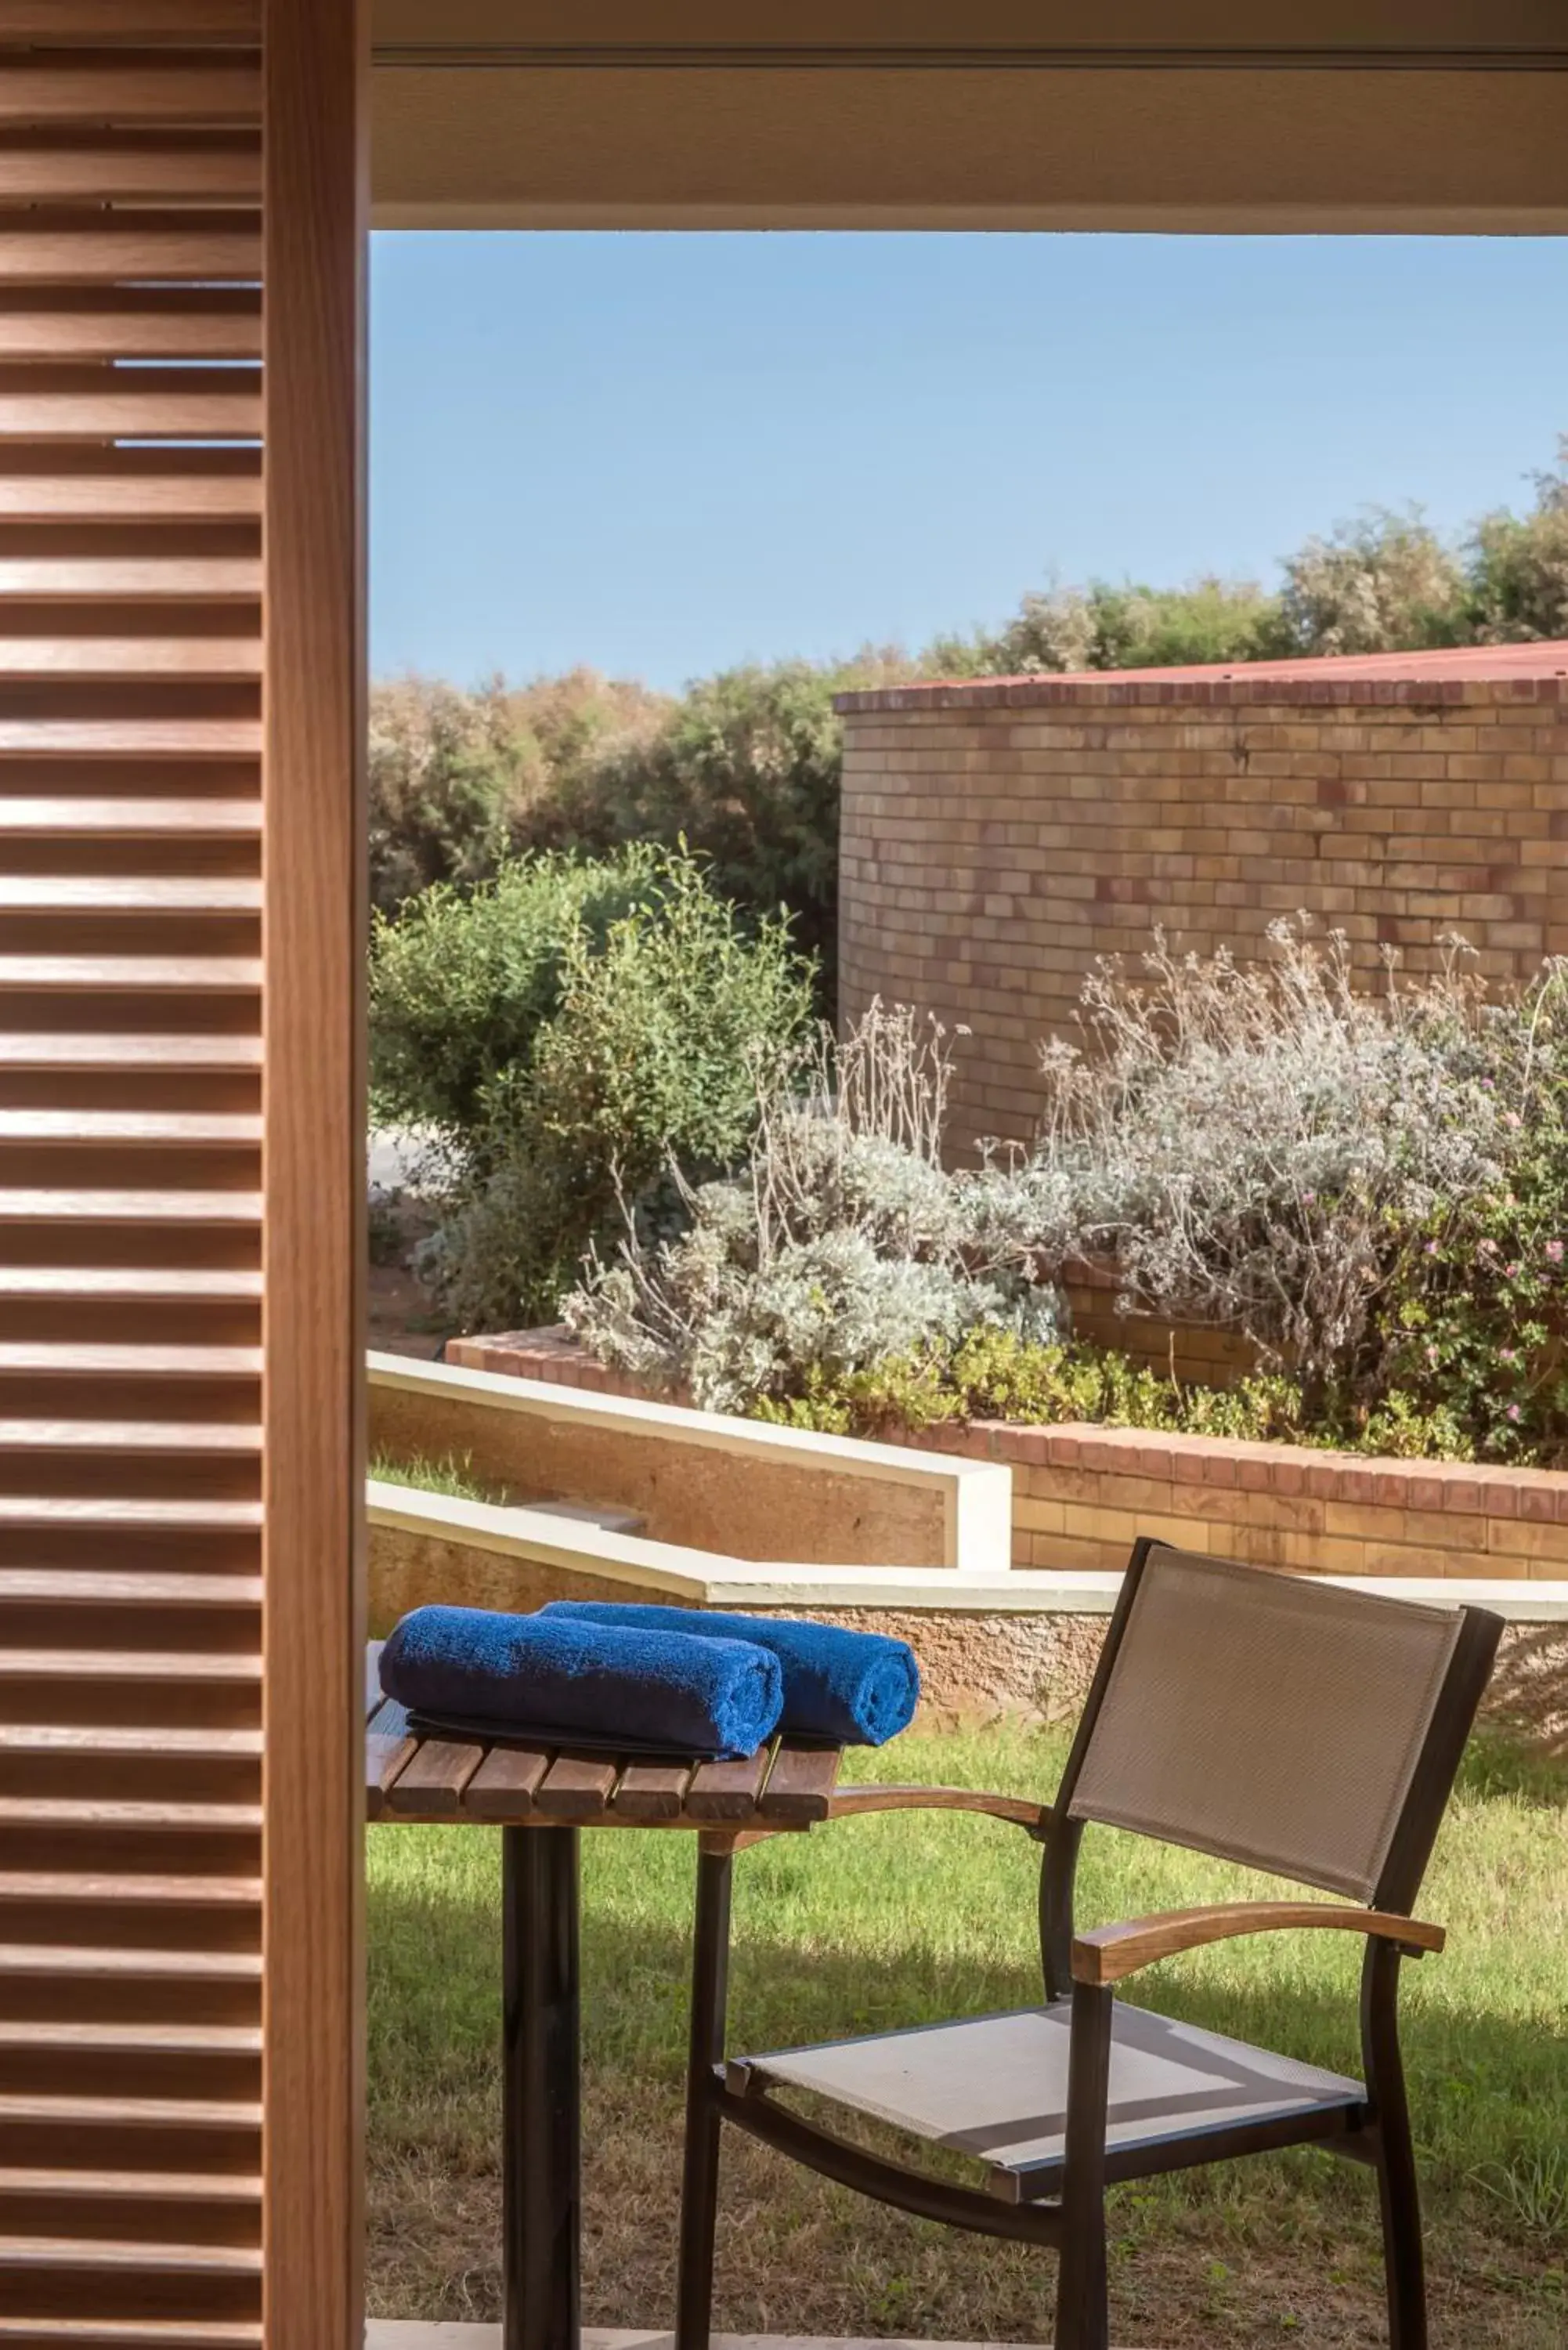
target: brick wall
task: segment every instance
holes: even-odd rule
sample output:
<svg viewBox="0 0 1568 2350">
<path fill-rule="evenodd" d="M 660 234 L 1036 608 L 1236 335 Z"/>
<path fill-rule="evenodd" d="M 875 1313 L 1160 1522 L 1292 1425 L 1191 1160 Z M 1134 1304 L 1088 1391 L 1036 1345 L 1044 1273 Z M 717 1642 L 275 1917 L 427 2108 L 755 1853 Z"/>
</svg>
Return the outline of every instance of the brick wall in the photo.
<svg viewBox="0 0 1568 2350">
<path fill-rule="evenodd" d="M 1261 950 L 1268 922 L 1303 909 L 1345 931 L 1369 982 L 1390 946 L 1413 973 L 1436 966 L 1444 933 L 1461 931 L 1495 982 L 1521 978 L 1568 944 L 1568 643 L 1389 659 L 905 688 L 846 695 L 840 928 L 842 1013 L 854 1018 L 875 995 L 912 1003 L 972 1033 L 955 1041 L 953 1143 L 964 1150 L 983 1135 L 1025 1139 L 1038 1114 L 1037 1045 L 1045 1034 L 1070 1029 L 1081 981 L 1096 955 L 1141 952 L 1158 921 L 1181 948 Z"/>
<path fill-rule="evenodd" d="M 1299 1574 L 1555 1581 L 1568 1577 L 1568 1477 L 1552 1471 L 1365 1458 L 1292 1447 L 1088 1426 L 1035 1428 L 983 1421 L 932 1436 L 936 1447 L 1011 1465 L 1013 1474 L 1013 1565 L 1057 1570 L 1116 1571 L 1125 1565 L 1134 1539 L 1143 1534 Z"/>
</svg>

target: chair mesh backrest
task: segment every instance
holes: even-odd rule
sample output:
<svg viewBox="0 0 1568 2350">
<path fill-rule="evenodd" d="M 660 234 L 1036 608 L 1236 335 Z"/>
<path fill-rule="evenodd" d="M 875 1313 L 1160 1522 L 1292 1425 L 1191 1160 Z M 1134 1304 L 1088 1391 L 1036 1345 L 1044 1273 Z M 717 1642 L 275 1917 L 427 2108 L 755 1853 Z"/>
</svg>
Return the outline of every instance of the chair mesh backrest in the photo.
<svg viewBox="0 0 1568 2350">
<path fill-rule="evenodd" d="M 1114 1825 L 1367 1901 L 1373 1898 L 1460 1631 L 1459 1611 L 1388 1600 L 1262 1569 L 1157 1546 L 1146 1561 L 1068 1807 L 1072 1817 Z"/>
</svg>

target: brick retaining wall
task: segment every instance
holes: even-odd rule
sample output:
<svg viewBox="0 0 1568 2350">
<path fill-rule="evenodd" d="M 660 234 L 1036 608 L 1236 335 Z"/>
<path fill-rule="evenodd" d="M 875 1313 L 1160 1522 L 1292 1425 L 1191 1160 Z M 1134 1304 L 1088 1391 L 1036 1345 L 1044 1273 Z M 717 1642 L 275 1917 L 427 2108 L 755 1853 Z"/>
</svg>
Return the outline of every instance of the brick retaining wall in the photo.
<svg viewBox="0 0 1568 2350">
<path fill-rule="evenodd" d="M 852 1019 L 877 995 L 931 1011 L 956 1030 L 951 1133 L 960 1151 L 986 1135 L 1025 1140 L 1039 1116 L 1038 1045 L 1048 1033 L 1071 1031 L 1082 981 L 1097 955 L 1142 952 L 1158 921 L 1182 949 L 1261 951 L 1268 922 L 1303 909 L 1345 931 L 1369 981 L 1391 947 L 1412 973 L 1436 967 L 1445 932 L 1462 931 L 1491 980 L 1518 980 L 1568 945 L 1560 876 L 1568 863 L 1568 643 L 1401 657 L 907 687 L 846 694 L 840 903 L 841 1013 Z"/>
<path fill-rule="evenodd" d="M 925 1448 L 1006 1463 L 1013 1471 L 1013 1565 L 1056 1570 L 1120 1570 L 1137 1534 L 1153 1534 L 1255 1563 L 1304 1573 L 1548 1581 L 1568 1578 L 1568 1475 L 1550 1471 L 1368 1458 L 1282 1446 L 1081 1425 L 1044 1428 L 980 1421 L 965 1428 L 944 1427 L 909 1440 Z M 635 1386 L 601 1368 L 565 1331 L 551 1329 L 452 1341 L 446 1358 L 468 1368 L 556 1380 L 604 1392 L 636 1393 Z M 786 1529 L 779 1529 L 780 1555 L 788 1555 Z"/>
</svg>

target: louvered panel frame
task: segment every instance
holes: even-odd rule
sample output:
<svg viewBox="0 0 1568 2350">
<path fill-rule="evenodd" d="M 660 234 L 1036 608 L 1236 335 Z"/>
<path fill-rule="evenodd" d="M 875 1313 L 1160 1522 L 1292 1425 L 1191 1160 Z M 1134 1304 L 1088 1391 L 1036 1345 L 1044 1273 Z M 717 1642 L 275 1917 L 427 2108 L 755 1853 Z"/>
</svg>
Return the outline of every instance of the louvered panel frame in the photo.
<svg viewBox="0 0 1568 2350">
<path fill-rule="evenodd" d="M 257 8 L 241 0 L 0 0 L 0 2340 L 245 2345 L 261 2341 L 261 108 Z"/>
</svg>

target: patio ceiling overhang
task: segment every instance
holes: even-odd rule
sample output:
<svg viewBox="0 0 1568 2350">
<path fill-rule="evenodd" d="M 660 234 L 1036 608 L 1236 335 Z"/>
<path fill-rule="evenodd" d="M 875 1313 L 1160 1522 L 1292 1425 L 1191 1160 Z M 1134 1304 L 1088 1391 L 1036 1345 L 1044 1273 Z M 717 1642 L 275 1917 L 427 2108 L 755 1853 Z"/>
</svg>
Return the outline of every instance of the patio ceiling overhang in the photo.
<svg viewBox="0 0 1568 2350">
<path fill-rule="evenodd" d="M 1264 232 L 1561 234 L 1568 230 L 1568 12 L 1552 0 L 1307 0 L 1261 26 L 1249 0 L 763 0 L 742 11 L 709 0 L 373 0 L 373 196 L 376 224 L 394 228 L 889 227 Z"/>
</svg>

